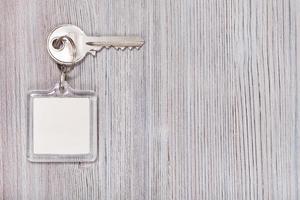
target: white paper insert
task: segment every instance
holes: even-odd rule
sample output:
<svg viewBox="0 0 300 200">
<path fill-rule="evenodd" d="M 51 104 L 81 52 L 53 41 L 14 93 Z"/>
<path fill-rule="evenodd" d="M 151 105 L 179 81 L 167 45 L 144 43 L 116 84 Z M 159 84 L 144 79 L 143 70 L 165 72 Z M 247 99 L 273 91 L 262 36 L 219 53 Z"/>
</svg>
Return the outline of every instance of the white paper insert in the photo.
<svg viewBox="0 0 300 200">
<path fill-rule="evenodd" d="M 49 98 L 33 98 L 33 152 L 36 154 L 85 154 L 90 153 L 90 103 L 89 98 L 66 98 L 53 97 Z"/>
</svg>

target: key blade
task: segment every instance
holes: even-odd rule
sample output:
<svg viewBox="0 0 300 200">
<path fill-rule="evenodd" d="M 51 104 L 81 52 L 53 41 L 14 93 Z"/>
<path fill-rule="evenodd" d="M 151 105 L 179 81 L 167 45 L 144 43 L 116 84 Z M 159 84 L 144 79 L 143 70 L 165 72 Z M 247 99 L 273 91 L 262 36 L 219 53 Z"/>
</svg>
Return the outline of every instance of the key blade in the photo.
<svg viewBox="0 0 300 200">
<path fill-rule="evenodd" d="M 105 48 L 110 49 L 108 48 L 113 47 L 118 50 L 120 49 L 123 50 L 127 48 L 130 48 L 130 50 L 135 48 L 138 49 L 144 44 L 144 40 L 142 38 L 133 36 L 121 37 L 123 36 L 105 36 L 101 37 L 88 37 L 86 40 L 86 45 L 88 45 L 87 49 L 88 48 L 90 48 L 90 51 L 99 51 Z"/>
</svg>

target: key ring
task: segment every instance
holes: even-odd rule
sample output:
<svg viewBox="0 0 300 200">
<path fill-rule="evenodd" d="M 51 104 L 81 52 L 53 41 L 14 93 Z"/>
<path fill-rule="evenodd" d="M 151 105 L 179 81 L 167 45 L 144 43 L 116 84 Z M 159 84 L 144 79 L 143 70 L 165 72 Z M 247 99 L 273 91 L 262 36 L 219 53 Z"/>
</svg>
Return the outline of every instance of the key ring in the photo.
<svg viewBox="0 0 300 200">
<path fill-rule="evenodd" d="M 66 40 L 69 41 L 72 47 L 72 64 L 67 66 L 67 65 L 56 64 L 61 73 L 59 85 L 60 89 L 63 89 L 62 83 L 65 81 L 66 81 L 66 74 L 73 70 L 75 65 L 75 61 L 76 57 L 77 49 L 75 44 L 71 37 L 70 37 L 66 35 L 64 36 L 62 36 L 57 39 L 53 41 L 53 46 L 54 48 L 59 50 L 64 48 L 64 43 L 65 45 Z"/>
<path fill-rule="evenodd" d="M 145 43 L 142 38 L 134 36 L 103 36 L 97 37 L 87 36 L 81 29 L 76 26 L 68 24 L 63 24 L 52 30 L 47 39 L 47 48 L 48 52 L 57 65 L 60 72 L 60 77 L 59 81 L 57 80 L 53 88 L 48 90 L 34 90 L 28 93 L 27 98 L 28 103 L 27 114 L 27 159 L 32 162 L 44 162 L 48 163 L 55 162 L 70 162 L 74 163 L 93 162 L 97 159 L 98 151 L 98 132 L 99 122 L 98 117 L 99 113 L 98 104 L 98 96 L 96 92 L 89 90 L 80 90 L 72 88 L 68 83 L 67 73 L 71 71 L 75 65 L 84 59 L 86 55 L 91 54 L 95 56 L 96 52 L 102 49 L 113 47 L 117 50 L 124 50 L 125 48 L 134 49 L 138 49 Z"/>
</svg>

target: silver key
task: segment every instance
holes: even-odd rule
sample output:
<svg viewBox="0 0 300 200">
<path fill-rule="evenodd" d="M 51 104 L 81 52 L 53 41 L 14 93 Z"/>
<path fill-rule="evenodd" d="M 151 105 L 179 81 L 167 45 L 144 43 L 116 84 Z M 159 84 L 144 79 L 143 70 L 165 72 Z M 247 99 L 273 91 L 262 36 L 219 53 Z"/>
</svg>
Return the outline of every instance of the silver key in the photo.
<svg viewBox="0 0 300 200">
<path fill-rule="evenodd" d="M 47 44 L 48 51 L 52 58 L 58 63 L 64 65 L 71 65 L 81 61 L 85 56 L 89 53 L 95 56 L 97 51 L 100 51 L 105 48 L 107 49 L 112 47 L 118 50 L 120 49 L 123 50 L 127 48 L 131 50 L 136 48 L 137 50 L 144 44 L 144 40 L 140 37 L 128 36 L 111 36 L 93 37 L 87 36 L 79 27 L 72 25 L 66 24 L 55 28 L 49 35 Z"/>
</svg>

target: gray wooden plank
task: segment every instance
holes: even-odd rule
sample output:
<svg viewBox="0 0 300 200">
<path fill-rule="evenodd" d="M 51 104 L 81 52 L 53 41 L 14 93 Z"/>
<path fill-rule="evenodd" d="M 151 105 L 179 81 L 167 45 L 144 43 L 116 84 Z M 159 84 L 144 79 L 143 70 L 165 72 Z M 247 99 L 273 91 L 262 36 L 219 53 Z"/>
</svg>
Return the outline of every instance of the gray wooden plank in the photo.
<svg viewBox="0 0 300 200">
<path fill-rule="evenodd" d="M 1 61 L 0 68 L 0 72 L 1 70 L 0 77 L 0 85 L 3 85 L 0 87 L 0 91 L 2 94 L 0 97 L 0 110 L 2 114 L 0 116 L 0 129 L 1 127 L 0 136 L 0 199 L 3 199 L 4 197 L 4 176 L 3 174 L 4 170 L 3 166 L 4 166 L 3 156 L 4 152 L 3 147 L 3 142 L 4 133 L 6 133 L 4 128 L 6 127 L 6 120 L 3 120 L 7 118 L 6 117 L 5 108 L 6 100 L 5 96 L 3 92 L 5 89 L 5 82 L 6 80 L 4 75 L 4 71 L 5 69 L 3 64 Z M 5 33 L 3 31 L 0 31 L 0 48 L 2 49 L 4 46 L 4 37 Z M 2 62 L 5 58 L 3 53 L 0 53 L 0 60 L 2 60 Z M 4 6 L 4 3 L 0 2 L 0 10 L 3 10 Z M 2 30 L 4 26 L 5 25 L 1 23 L 0 25 L 0 29 Z"/>
<path fill-rule="evenodd" d="M 297 68 L 296 70 L 297 82 L 296 86 L 297 88 L 296 93 L 297 91 L 296 100 L 297 105 L 296 110 L 296 117 L 295 136 L 294 141 L 296 145 L 295 146 L 295 166 L 295 170 L 297 170 L 296 179 L 297 177 L 297 198 L 299 198 L 300 194 L 300 175 L 299 177 L 300 165 L 299 153 L 300 147 L 300 136 L 299 132 L 300 128 L 300 103 L 299 99 L 300 89 L 300 83 L 299 79 L 300 75 L 300 70 Z M 292 24 L 295 24 L 294 31 L 296 32 L 295 37 L 295 41 L 294 41 L 296 45 L 293 50 L 293 51 L 297 51 L 296 52 L 295 58 L 292 60 L 298 68 L 300 64 L 299 60 L 300 56 L 300 37 L 299 39 L 300 33 L 300 13 L 298 12 L 297 12 L 296 17 L 297 18 L 292 21 Z M 292 3 L 292 8 L 297 9 L 295 10 L 299 11 L 300 7 L 300 3 L 299 1 Z"/>
<path fill-rule="evenodd" d="M 298 199 L 299 193 L 299 133 L 299 100 L 299 70 L 297 70 L 299 52 L 299 4 L 296 0 L 230 1 L 157 1 L 77 1 L 61 0 L 57 1 L 4 1 L 0 2 L 2 22 L 0 26 L 0 82 L 1 95 L 0 111 L 1 115 L 0 126 L 0 198 L 5 199 L 212 199 Z M 103 51 L 94 58 L 89 56 L 71 73 L 70 82 L 76 89 L 91 89 L 97 92 L 99 99 L 99 156 L 97 162 L 90 164 L 61 163 L 35 164 L 26 161 L 26 92 L 30 89 L 49 89 L 58 79 L 58 72 L 45 49 L 45 40 L 49 31 L 59 23 L 70 23 L 78 25 L 89 34 L 131 34 L 142 35 L 146 40 L 145 46 L 139 51 Z"/>
</svg>

